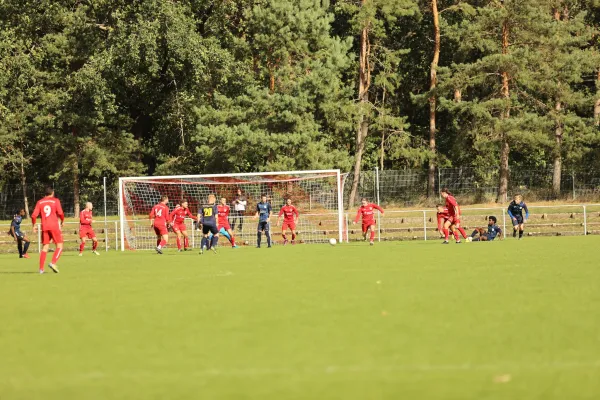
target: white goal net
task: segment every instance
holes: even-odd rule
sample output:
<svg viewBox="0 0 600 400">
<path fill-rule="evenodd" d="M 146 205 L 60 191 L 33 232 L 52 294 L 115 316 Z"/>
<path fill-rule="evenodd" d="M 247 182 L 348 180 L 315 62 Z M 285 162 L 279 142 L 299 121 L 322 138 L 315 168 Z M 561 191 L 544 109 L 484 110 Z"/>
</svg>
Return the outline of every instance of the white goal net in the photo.
<svg viewBox="0 0 600 400">
<path fill-rule="evenodd" d="M 220 198 L 225 197 L 231 209 L 229 220 L 237 245 L 256 245 L 258 220 L 254 218 L 257 203 L 261 200 L 261 195 L 266 195 L 273 209 L 270 226 L 270 231 L 274 244 L 282 244 L 281 227 L 276 226 L 278 213 L 289 197 L 300 214 L 296 228 L 297 234 L 296 243 L 312 243 L 327 242 L 331 237 L 341 241 L 345 238 L 345 224 L 342 191 L 345 174 L 341 174 L 339 170 L 320 170 L 314 171 L 270 172 L 266 173 L 202 175 L 143 177 L 127 177 L 119 179 L 119 210 L 121 230 L 121 248 L 135 250 L 154 249 L 156 245 L 156 236 L 150 225 L 149 214 L 153 206 L 160 201 L 161 196 L 165 195 L 169 197 L 169 209 L 173 210 L 176 205 L 186 200 L 195 217 L 200 206 L 207 203 L 208 194 L 216 194 L 218 204 Z M 196 230 L 192 220 L 188 218 L 187 223 L 191 247 L 198 247 L 202 235 Z M 247 203 L 244 211 L 234 209 L 232 202 L 237 195 L 239 189 Z M 176 234 L 170 233 L 169 246 L 174 249 Z M 219 245 L 229 245 L 227 239 L 221 237 Z M 289 230 L 287 234 L 289 240 L 291 236 Z"/>
</svg>

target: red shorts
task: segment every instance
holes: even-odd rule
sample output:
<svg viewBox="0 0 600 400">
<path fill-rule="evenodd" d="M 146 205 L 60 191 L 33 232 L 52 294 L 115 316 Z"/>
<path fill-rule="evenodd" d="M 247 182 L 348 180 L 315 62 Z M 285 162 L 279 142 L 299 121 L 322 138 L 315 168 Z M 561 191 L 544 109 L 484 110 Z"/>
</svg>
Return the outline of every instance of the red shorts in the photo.
<svg viewBox="0 0 600 400">
<path fill-rule="evenodd" d="M 50 244 L 51 240 L 56 244 L 63 243 L 63 238 L 62 233 L 60 230 L 56 229 L 57 230 L 42 231 L 42 244 L 45 245 Z"/>
<path fill-rule="evenodd" d="M 226 231 L 230 231 L 231 229 L 229 222 L 224 223 L 226 224 L 219 224 L 217 228 L 217 229 L 219 232 L 222 228 L 226 230 Z"/>
<path fill-rule="evenodd" d="M 296 225 L 293 221 L 287 222 L 289 221 L 284 221 L 282 225 L 282 230 L 285 231 L 289 228 L 290 230 L 295 231 L 296 229 Z"/>
<path fill-rule="evenodd" d="M 79 235 L 80 238 L 82 238 L 86 237 L 90 239 L 96 238 L 96 235 L 94 231 L 91 227 L 87 228 L 80 228 Z"/>
<path fill-rule="evenodd" d="M 454 216 L 450 216 L 447 220 L 448 222 L 449 220 L 451 224 L 457 226 L 455 227 L 460 227 L 460 219 Z"/>
<path fill-rule="evenodd" d="M 367 222 L 362 224 L 362 232 L 365 233 L 367 232 L 369 227 L 371 226 L 375 226 L 376 225 L 375 222 Z"/>
<path fill-rule="evenodd" d="M 166 235 L 168 234 L 168 230 L 166 225 L 162 226 L 158 226 L 154 225 L 154 230 L 157 236 L 161 236 Z"/>
<path fill-rule="evenodd" d="M 187 229 L 185 223 L 177 223 L 172 226 L 173 231 L 176 232 L 186 231 Z"/>
</svg>

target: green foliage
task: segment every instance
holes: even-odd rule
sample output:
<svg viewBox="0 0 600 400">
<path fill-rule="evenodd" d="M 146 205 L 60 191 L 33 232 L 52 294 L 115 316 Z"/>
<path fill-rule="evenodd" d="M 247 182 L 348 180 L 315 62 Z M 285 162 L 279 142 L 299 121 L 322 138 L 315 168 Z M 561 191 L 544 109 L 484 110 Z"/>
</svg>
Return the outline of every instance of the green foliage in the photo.
<svg viewBox="0 0 600 400">
<path fill-rule="evenodd" d="M 432 155 L 428 148 L 429 71 L 433 48 L 430 0 L 283 0 L 191 1 L 150 0 L 142 2 L 107 0 L 75 2 L 63 0 L 5 0 L 0 2 L 0 153 L 1 183 L 20 181 L 24 174 L 29 180 L 74 186 L 78 180 L 91 191 L 100 177 L 131 174 L 225 172 L 334 167 L 350 170 L 354 154 L 357 122 L 364 117 L 370 126 L 362 165 L 391 168 L 424 166 Z M 498 164 L 499 145 L 504 136 L 511 144 L 510 164 L 550 166 L 559 154 L 568 169 L 598 163 L 600 137 L 593 115 L 594 104 L 600 97 L 598 28 L 600 20 L 597 2 L 565 0 L 499 1 L 477 0 L 439 0 L 442 44 L 438 75 L 438 165 L 481 165 L 481 177 Z M 357 97 L 360 32 L 369 27 L 370 71 L 369 101 L 360 105 Z M 510 98 L 501 98 L 502 71 L 510 75 Z M 502 54 L 502 24 L 509 26 L 509 50 Z M 562 128 L 561 142 L 555 139 L 556 127 Z M 500 118 L 508 106 L 511 118 Z M 457 89 L 463 97 L 455 102 Z"/>
</svg>

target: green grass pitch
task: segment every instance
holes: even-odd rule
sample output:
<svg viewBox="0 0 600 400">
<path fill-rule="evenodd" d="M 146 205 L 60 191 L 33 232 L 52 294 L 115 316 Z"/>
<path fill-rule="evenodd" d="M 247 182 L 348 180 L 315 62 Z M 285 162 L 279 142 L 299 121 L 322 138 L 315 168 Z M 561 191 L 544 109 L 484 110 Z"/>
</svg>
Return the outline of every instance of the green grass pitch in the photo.
<svg viewBox="0 0 600 400">
<path fill-rule="evenodd" d="M 82 258 L 67 252 L 60 261 L 61 274 L 37 275 L 37 255 L 26 261 L 0 255 L 0 399 L 88 399 L 580 399 L 600 399 L 600 236 L 540 238 L 443 246 L 438 241 L 337 245 L 301 245 L 258 250 L 221 248 L 219 254 L 176 253 L 170 248 L 163 257 L 150 252 L 104 253 L 98 257 L 88 252 Z"/>
</svg>

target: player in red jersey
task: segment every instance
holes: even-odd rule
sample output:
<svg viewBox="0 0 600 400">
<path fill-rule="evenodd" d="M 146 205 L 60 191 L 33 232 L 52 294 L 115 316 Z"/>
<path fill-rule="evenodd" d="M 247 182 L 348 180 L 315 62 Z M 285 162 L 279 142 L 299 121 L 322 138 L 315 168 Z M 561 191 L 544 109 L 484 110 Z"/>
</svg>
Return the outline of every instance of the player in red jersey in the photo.
<svg viewBox="0 0 600 400">
<path fill-rule="evenodd" d="M 456 200 L 447 188 L 443 188 L 441 192 L 441 196 L 446 200 L 446 207 L 448 210 L 448 217 L 444 223 L 443 228 L 444 236 L 444 240 L 443 244 L 448 244 L 449 232 L 449 227 L 454 226 L 453 232 L 457 244 L 462 243 L 456 231 L 457 229 L 466 240 L 467 235 L 464 229 L 460 225 L 460 208 Z"/>
<path fill-rule="evenodd" d="M 297 221 L 299 217 L 299 213 L 297 209 L 292 205 L 292 199 L 288 198 L 285 206 L 282 207 L 279 213 L 277 223 L 277 227 L 280 223 L 280 219 L 283 214 L 284 218 L 282 228 L 282 236 L 284 240 L 284 246 L 288 243 L 286 232 L 288 228 L 291 232 L 292 236 L 292 244 L 295 244 L 295 240 L 297 235 L 296 228 Z"/>
<path fill-rule="evenodd" d="M 183 250 L 187 251 L 189 247 L 189 239 L 185 222 L 186 217 L 190 218 L 194 221 L 196 219 L 191 212 L 188 207 L 188 201 L 182 201 L 181 205 L 177 205 L 170 214 L 169 219 L 172 227 L 177 236 L 177 242 L 178 252 L 182 251 L 182 244 L 181 240 L 183 237 Z"/>
<path fill-rule="evenodd" d="M 237 245 L 235 243 L 235 238 L 229 222 L 230 207 L 227 203 L 226 197 L 225 199 L 224 197 L 220 199 L 220 203 L 217 207 L 218 211 L 218 231 L 229 240 L 233 248 L 237 248 Z"/>
<path fill-rule="evenodd" d="M 437 220 L 438 232 L 443 239 L 444 235 L 443 231 L 444 227 L 444 224 L 449 217 L 449 213 L 447 208 L 443 205 L 442 204 L 438 204 L 436 205 L 437 213 Z"/>
<path fill-rule="evenodd" d="M 93 241 L 92 247 L 92 251 L 94 254 L 99 256 L 101 254 L 97 251 L 98 241 L 96 235 L 92 227 L 92 223 L 95 222 L 92 217 L 93 206 L 91 202 L 87 202 L 84 209 L 80 213 L 80 222 L 79 235 L 81 242 L 79 248 L 79 256 L 82 256 L 86 241 L 86 238 Z"/>
<path fill-rule="evenodd" d="M 362 216 L 362 231 L 364 240 L 366 240 L 366 236 L 368 231 L 370 230 L 370 245 L 374 245 L 375 229 L 376 224 L 374 210 L 377 210 L 383 214 L 384 210 L 379 206 L 373 203 L 369 203 L 366 198 L 362 198 L 361 203 L 362 204 L 357 211 L 356 217 L 353 223 L 358 223 L 360 217 Z"/>
<path fill-rule="evenodd" d="M 59 199 L 55 198 L 53 188 L 47 187 L 45 191 L 46 196 L 38 201 L 31 216 L 33 227 L 33 232 L 37 234 L 36 218 L 41 215 L 42 241 L 43 246 L 40 254 L 39 265 L 39 270 L 40 274 L 44 274 L 44 266 L 49 247 L 50 242 L 54 241 L 56 247 L 51 262 L 48 266 L 53 272 L 58 273 L 59 271 L 56 264 L 61 256 L 63 248 L 63 239 L 61 229 L 64 222 L 64 213 Z"/>
<path fill-rule="evenodd" d="M 168 196 L 162 196 L 160 202 L 153 207 L 150 213 L 151 226 L 154 230 L 157 236 L 157 245 L 156 250 L 158 254 L 163 254 L 162 250 L 164 246 L 166 246 L 168 242 L 168 227 L 169 209 L 167 205 L 168 201 Z"/>
</svg>

